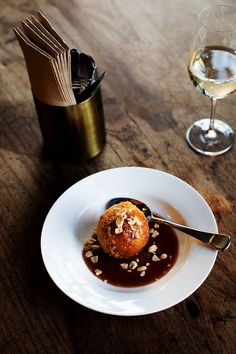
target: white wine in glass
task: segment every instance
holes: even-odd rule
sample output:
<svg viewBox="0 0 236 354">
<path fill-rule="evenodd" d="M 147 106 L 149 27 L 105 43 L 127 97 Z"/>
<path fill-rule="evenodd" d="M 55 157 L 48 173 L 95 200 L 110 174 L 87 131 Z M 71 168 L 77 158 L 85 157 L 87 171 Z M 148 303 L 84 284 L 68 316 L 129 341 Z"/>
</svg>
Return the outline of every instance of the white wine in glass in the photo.
<svg viewBox="0 0 236 354">
<path fill-rule="evenodd" d="M 234 138 L 234 133 L 231 127 L 224 122 L 215 118 L 215 108 L 217 99 L 221 99 L 236 91 L 236 8 L 232 6 L 222 5 L 216 5 L 202 10 L 199 15 L 197 27 L 194 38 L 193 45 L 191 49 L 188 64 L 188 73 L 193 83 L 197 90 L 211 98 L 211 113 L 210 118 L 204 118 L 197 121 L 187 130 L 186 137 L 187 141 L 192 148 L 200 153 L 211 156 L 215 156 L 225 153 L 232 147 Z"/>
</svg>

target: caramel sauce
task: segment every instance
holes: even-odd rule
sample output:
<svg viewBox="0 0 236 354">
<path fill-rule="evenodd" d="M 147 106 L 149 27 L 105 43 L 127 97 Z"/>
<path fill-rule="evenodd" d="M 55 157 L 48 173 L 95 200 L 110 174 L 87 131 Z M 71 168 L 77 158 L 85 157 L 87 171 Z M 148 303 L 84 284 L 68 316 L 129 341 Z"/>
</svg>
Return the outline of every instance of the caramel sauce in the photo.
<svg viewBox="0 0 236 354">
<path fill-rule="evenodd" d="M 86 243 L 82 252 L 83 258 L 87 266 L 92 273 L 100 279 L 112 285 L 123 287 L 135 287 L 149 284 L 163 277 L 174 265 L 178 256 L 178 252 L 179 248 L 177 236 L 173 229 L 170 226 L 162 224 L 157 225 L 154 221 L 149 222 L 150 231 L 154 230 L 158 233 L 156 237 L 152 237 L 152 231 L 150 234 L 149 240 L 147 244 L 140 253 L 128 259 L 118 259 L 110 256 L 103 251 L 101 247 L 97 250 L 99 243 L 95 235 L 91 236 L 96 240 L 90 244 Z M 137 263 L 136 269 L 130 269 L 130 265 L 132 261 Z M 150 252 L 149 248 L 153 245 L 157 246 L 156 252 Z M 95 264 L 91 261 L 97 256 L 98 261 Z M 140 270 L 144 265 L 146 268 L 144 272 Z M 123 269 L 121 265 L 125 267 L 127 266 L 127 269 Z M 159 259 L 154 262 L 153 259 Z M 92 253 L 86 253 L 90 251 Z"/>
</svg>

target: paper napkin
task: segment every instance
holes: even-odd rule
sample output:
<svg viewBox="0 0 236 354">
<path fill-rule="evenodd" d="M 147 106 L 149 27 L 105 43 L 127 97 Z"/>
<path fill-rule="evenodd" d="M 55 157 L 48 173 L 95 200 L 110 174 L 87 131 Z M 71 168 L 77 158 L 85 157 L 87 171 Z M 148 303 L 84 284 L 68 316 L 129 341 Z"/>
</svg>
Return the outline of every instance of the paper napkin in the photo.
<svg viewBox="0 0 236 354">
<path fill-rule="evenodd" d="M 21 21 L 22 29 L 18 27 L 14 28 L 15 34 L 23 51 L 33 94 L 41 101 L 47 104 L 57 106 L 70 106 L 76 104 L 75 96 L 72 89 L 71 74 L 71 59 L 69 47 L 42 13 L 38 12 L 36 17 L 32 16 Z"/>
</svg>

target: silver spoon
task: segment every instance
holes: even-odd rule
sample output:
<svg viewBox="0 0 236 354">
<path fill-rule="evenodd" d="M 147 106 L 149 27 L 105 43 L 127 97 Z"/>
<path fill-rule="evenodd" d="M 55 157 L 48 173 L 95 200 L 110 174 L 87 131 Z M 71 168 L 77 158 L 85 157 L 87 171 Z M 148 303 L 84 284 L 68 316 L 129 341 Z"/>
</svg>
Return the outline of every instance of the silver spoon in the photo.
<svg viewBox="0 0 236 354">
<path fill-rule="evenodd" d="M 135 199 L 122 197 L 123 198 L 113 198 L 107 203 L 107 207 L 117 204 L 123 201 L 129 201 L 133 204 L 137 206 L 143 212 L 146 217 L 148 221 L 152 220 L 168 225 L 185 233 L 197 239 L 218 250 L 226 250 L 230 245 L 231 241 L 229 236 L 224 234 L 217 234 L 203 231 L 187 227 L 165 219 L 161 217 L 155 213 L 153 213 L 147 205 L 140 201 Z"/>
</svg>

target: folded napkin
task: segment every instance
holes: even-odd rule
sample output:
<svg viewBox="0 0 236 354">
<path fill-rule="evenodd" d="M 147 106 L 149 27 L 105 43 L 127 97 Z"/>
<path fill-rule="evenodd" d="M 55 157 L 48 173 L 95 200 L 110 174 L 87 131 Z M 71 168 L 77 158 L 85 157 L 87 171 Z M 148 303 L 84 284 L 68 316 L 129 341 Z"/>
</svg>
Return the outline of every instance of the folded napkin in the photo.
<svg viewBox="0 0 236 354">
<path fill-rule="evenodd" d="M 47 104 L 57 106 L 70 106 L 76 104 L 76 100 L 72 89 L 71 68 L 71 61 L 70 50 L 68 46 L 58 33 L 42 13 L 38 12 L 36 17 L 32 16 L 29 18 L 21 21 L 22 29 L 18 27 L 14 28 L 15 34 L 23 51 L 33 94 L 41 101 Z"/>
</svg>

